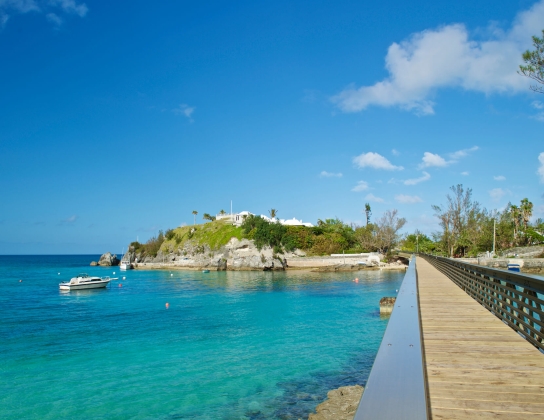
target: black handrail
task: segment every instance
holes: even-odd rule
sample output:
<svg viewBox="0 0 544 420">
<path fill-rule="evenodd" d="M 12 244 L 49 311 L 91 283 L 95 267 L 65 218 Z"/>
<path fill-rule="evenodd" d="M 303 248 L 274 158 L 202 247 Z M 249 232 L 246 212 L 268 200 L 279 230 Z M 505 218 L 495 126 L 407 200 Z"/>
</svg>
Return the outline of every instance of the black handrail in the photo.
<svg viewBox="0 0 544 420">
<path fill-rule="evenodd" d="M 470 264 L 447 258 L 423 254 L 419 255 L 426 260 L 455 283 L 472 297 L 542 352 L 544 351 L 544 280 L 535 276 Z"/>
</svg>

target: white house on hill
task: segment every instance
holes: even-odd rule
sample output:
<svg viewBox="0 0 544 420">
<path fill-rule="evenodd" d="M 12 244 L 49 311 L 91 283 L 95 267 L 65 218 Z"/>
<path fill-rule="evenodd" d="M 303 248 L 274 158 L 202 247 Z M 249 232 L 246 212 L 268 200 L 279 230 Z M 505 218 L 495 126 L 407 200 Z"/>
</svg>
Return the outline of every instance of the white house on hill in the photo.
<svg viewBox="0 0 544 420">
<path fill-rule="evenodd" d="M 243 223 L 244 219 L 250 215 L 255 215 L 248 211 L 241 211 L 243 212 L 232 214 L 218 214 L 216 217 L 217 220 L 224 220 L 231 221 L 234 225 L 239 226 Z M 260 217 L 269 222 L 275 223 L 278 222 L 283 225 L 288 226 L 298 226 L 313 227 L 313 224 L 308 222 L 304 222 L 295 218 L 291 219 L 282 219 L 270 218 L 264 215 L 260 215 Z"/>
</svg>

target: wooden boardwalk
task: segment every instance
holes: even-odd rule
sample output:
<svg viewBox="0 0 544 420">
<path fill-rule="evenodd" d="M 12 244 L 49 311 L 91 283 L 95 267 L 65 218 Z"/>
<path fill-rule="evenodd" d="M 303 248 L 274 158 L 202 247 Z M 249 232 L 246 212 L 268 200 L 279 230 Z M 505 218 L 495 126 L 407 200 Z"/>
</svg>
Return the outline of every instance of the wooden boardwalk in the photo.
<svg viewBox="0 0 544 420">
<path fill-rule="evenodd" d="M 482 306 L 422 258 L 417 258 L 417 266 L 420 309 L 430 404 L 430 412 L 432 420 L 445 419 L 544 419 L 544 355 Z"/>
</svg>

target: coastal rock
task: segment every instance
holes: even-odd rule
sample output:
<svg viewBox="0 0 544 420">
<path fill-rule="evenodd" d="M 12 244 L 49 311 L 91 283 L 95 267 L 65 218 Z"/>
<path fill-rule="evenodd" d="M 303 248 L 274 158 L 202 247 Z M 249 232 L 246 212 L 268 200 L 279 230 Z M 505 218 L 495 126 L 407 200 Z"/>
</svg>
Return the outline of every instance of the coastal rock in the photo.
<svg viewBox="0 0 544 420">
<path fill-rule="evenodd" d="M 316 413 L 311 413 L 308 418 L 308 420 L 351 420 L 353 419 L 363 392 L 364 388 L 358 384 L 353 386 L 345 386 L 328 392 L 327 399 L 316 407 Z"/>
<path fill-rule="evenodd" d="M 396 299 L 395 297 L 383 297 L 380 301 L 379 303 L 380 307 L 380 314 L 382 314 L 387 315 L 392 313 Z"/>
<path fill-rule="evenodd" d="M 225 258 L 221 258 L 218 262 L 217 269 L 217 271 L 226 271 L 227 269 L 227 261 Z"/>
<path fill-rule="evenodd" d="M 103 266 L 115 266 L 119 265 L 120 261 L 117 257 L 116 255 L 110 253 L 110 252 L 106 252 L 108 253 L 103 254 L 100 258 L 98 265 Z"/>
<path fill-rule="evenodd" d="M 353 271 L 357 271 L 361 270 L 361 267 L 357 264 L 338 264 L 336 265 L 320 267 L 319 267 L 312 270 L 314 272 L 336 272 Z"/>
<path fill-rule="evenodd" d="M 99 264 L 95 261 L 92 261 L 90 264 L 90 266 L 96 266 Z"/>
</svg>

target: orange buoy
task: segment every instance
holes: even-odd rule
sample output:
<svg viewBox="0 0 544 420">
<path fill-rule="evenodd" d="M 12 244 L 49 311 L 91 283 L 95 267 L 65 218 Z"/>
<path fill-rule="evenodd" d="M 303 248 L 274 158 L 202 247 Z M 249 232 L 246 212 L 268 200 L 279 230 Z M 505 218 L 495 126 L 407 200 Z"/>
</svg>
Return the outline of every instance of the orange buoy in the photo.
<svg viewBox="0 0 544 420">
<path fill-rule="evenodd" d="M 123 284 L 119 283 L 119 287 L 122 287 L 122 285 Z"/>
<path fill-rule="evenodd" d="M 165 305 L 166 309 L 170 308 L 169 307 L 169 305 L 168 301 Z"/>
</svg>

